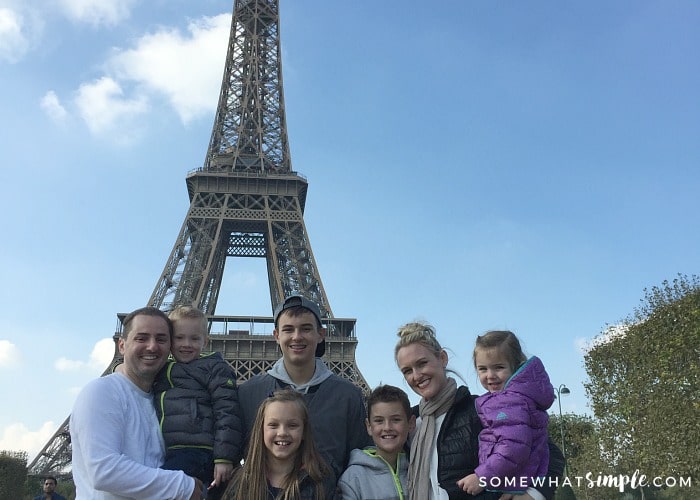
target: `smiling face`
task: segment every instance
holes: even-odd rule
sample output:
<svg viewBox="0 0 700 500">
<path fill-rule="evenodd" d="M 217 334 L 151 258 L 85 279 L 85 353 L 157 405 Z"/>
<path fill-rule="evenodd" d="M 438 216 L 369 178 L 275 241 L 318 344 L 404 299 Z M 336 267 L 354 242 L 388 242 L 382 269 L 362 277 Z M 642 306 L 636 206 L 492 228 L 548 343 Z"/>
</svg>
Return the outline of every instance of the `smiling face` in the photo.
<svg viewBox="0 0 700 500">
<path fill-rule="evenodd" d="M 448 361 L 447 353 L 443 350 L 436 354 L 421 343 L 414 342 L 399 349 L 396 355 L 397 364 L 406 381 L 414 392 L 428 401 L 435 397 L 445 385 L 447 380 L 446 373 L 446 368 Z"/>
<path fill-rule="evenodd" d="M 479 349 L 475 351 L 474 356 L 476 369 L 480 382 L 485 389 L 490 392 L 498 392 L 502 390 L 505 384 L 513 373 L 513 369 L 508 359 L 504 354 L 501 349 L 495 348 L 489 349 Z"/>
<path fill-rule="evenodd" d="M 137 315 L 131 321 L 131 326 L 126 338 L 120 338 L 118 344 L 120 353 L 124 356 L 123 373 L 135 384 L 144 391 L 150 391 L 157 374 L 166 362 L 170 349 L 171 343 L 169 326 L 165 319 L 159 316 Z"/>
<path fill-rule="evenodd" d="M 411 432 L 415 426 L 415 418 L 407 416 L 406 411 L 401 402 L 397 401 L 379 402 L 373 404 L 370 409 L 370 413 L 369 417 L 366 421 L 367 432 L 372 438 L 377 448 L 377 453 L 393 466 L 396 462 L 396 458 L 405 445 L 409 432 Z"/>
<path fill-rule="evenodd" d="M 173 327 L 174 331 L 171 352 L 176 361 L 183 363 L 187 363 L 199 358 L 200 354 L 206 343 L 206 333 L 202 329 L 203 324 L 202 320 L 194 318 L 183 318 L 173 321 Z"/>
<path fill-rule="evenodd" d="M 289 311 L 285 311 L 278 317 L 278 325 L 273 334 L 281 349 L 285 363 L 301 366 L 307 366 L 315 363 L 315 353 L 316 347 L 323 339 L 325 335 L 325 328 L 319 328 L 316 316 L 309 311 L 293 316 Z"/>
<path fill-rule="evenodd" d="M 302 441 L 304 430 L 303 415 L 297 404 L 293 402 L 283 402 L 275 401 L 268 404 L 265 410 L 263 425 L 263 439 L 268 458 L 282 462 L 293 461 Z"/>
</svg>

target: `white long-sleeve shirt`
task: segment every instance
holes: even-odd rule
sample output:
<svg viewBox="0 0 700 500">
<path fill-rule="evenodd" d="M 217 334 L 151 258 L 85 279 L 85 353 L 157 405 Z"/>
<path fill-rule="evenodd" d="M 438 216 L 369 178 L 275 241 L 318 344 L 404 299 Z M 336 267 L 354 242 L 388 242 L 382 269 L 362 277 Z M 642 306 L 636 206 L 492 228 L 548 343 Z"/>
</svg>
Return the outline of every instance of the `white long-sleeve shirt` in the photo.
<svg viewBox="0 0 700 500">
<path fill-rule="evenodd" d="M 105 500 L 132 499 L 164 499 L 189 500 L 193 491 L 195 480 L 182 472 L 159 469 L 164 459 L 164 446 L 152 400 L 152 394 L 143 391 L 122 374 L 115 373 L 92 381 L 83 389 L 76 400 L 70 420 L 73 476 L 76 487 L 76 499 Z"/>
</svg>

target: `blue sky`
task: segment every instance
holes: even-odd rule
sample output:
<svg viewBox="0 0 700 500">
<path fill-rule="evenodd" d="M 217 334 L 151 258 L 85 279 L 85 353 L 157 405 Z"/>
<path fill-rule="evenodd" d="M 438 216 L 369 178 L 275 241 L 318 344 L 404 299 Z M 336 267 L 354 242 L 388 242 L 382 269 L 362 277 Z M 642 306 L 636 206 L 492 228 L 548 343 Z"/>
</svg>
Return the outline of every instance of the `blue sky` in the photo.
<svg viewBox="0 0 700 500">
<path fill-rule="evenodd" d="M 555 385 L 566 384 L 573 393 L 561 402 L 564 412 L 590 413 L 584 391 L 583 345 L 610 325 L 618 323 L 639 304 L 645 289 L 682 274 L 698 274 L 700 159 L 700 70 L 696 54 L 700 41 L 700 6 L 696 1 L 474 2 L 372 1 L 281 0 L 281 26 L 285 98 L 293 168 L 310 180 L 305 220 L 323 283 L 336 317 L 357 317 L 358 364 L 369 384 L 392 383 L 407 389 L 392 361 L 396 328 L 418 318 L 434 324 L 455 368 L 475 392 L 482 392 L 469 361 L 476 334 L 505 327 L 518 333 L 528 353 L 541 356 Z M 116 315 L 145 305 L 165 264 L 187 210 L 186 172 L 202 165 L 209 140 L 224 61 L 232 4 L 230 0 L 0 0 L 0 176 L 3 243 L 0 252 L 3 312 L 0 321 L 0 449 L 27 449 L 31 459 L 68 415 L 78 389 L 105 369 L 112 357 Z M 264 261 L 235 259 L 228 263 L 217 314 L 271 314 Z"/>
</svg>

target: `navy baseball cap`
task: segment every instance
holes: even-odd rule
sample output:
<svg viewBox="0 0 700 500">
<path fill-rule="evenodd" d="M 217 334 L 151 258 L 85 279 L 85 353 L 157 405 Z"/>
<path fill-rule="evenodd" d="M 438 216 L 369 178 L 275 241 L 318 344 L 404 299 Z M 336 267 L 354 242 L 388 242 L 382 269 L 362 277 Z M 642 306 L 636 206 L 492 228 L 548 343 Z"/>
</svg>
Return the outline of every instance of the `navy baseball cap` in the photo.
<svg viewBox="0 0 700 500">
<path fill-rule="evenodd" d="M 318 325 L 322 326 L 320 309 L 316 303 L 299 294 L 292 294 L 276 307 L 273 314 L 275 327 L 276 329 L 278 324 L 278 319 L 282 312 L 290 308 L 301 307 L 310 311 L 316 317 Z M 317 344 L 315 354 L 316 357 L 322 357 L 325 352 L 325 338 L 319 343 Z"/>
</svg>

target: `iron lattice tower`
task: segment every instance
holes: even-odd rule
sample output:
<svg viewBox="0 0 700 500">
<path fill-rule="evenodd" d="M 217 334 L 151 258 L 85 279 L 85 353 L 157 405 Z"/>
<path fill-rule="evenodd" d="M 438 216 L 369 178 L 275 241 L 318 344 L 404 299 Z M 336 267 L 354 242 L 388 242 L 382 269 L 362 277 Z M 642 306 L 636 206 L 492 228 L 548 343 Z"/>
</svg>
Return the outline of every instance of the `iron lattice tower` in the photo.
<svg viewBox="0 0 700 500">
<path fill-rule="evenodd" d="M 257 257 L 266 259 L 272 310 L 291 293 L 300 293 L 318 303 L 327 329 L 325 361 L 335 373 L 352 381 L 366 391 L 370 390 L 355 361 L 355 318 L 334 318 L 314 259 L 303 218 L 308 184 L 305 178 L 292 170 L 286 124 L 282 79 L 278 0 L 235 0 L 228 48 L 221 89 L 211 137 L 203 167 L 189 173 L 186 178 L 190 206 L 169 258 L 149 300 L 149 304 L 166 310 L 182 304 L 195 304 L 208 315 L 210 326 L 210 348 L 221 353 L 233 367 L 241 382 L 270 368 L 279 357 L 279 350 L 272 334 L 273 317 L 215 314 L 227 257 Z M 71 455 L 69 431 L 68 418 L 29 466 L 30 475 L 70 475 Z M 118 313 L 114 360 L 105 372 L 109 374 L 120 359 L 116 345 L 124 315 Z"/>
</svg>

